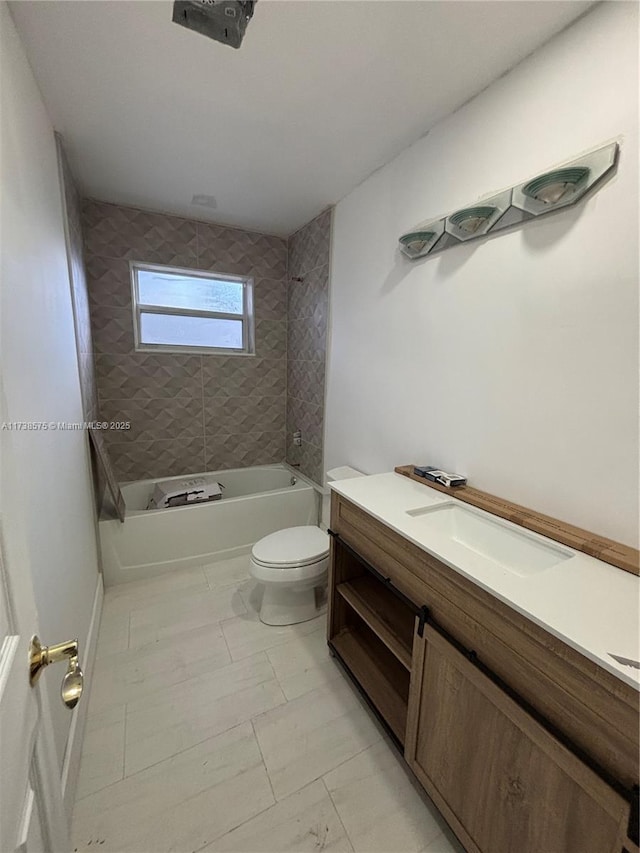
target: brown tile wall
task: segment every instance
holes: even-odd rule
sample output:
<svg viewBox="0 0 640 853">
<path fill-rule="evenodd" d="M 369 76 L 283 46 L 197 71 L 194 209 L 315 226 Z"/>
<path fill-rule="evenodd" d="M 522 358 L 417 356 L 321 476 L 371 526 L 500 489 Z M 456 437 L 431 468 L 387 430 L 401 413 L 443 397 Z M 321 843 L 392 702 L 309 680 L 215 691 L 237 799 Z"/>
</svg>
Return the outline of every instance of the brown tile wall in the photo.
<svg viewBox="0 0 640 853">
<path fill-rule="evenodd" d="M 301 471 L 315 481 L 321 484 L 323 479 L 323 433 L 326 345 L 328 314 L 328 292 L 332 210 L 326 210 L 290 237 L 288 243 L 288 257 L 289 279 L 288 302 L 287 421 L 287 462 L 299 465 Z M 292 435 L 295 430 L 302 431 L 302 446 L 294 446 Z"/>
<path fill-rule="evenodd" d="M 108 448 L 120 480 L 167 476 L 278 462 L 285 457 L 287 318 L 287 241 L 282 238 L 89 200 L 83 205 L 83 224 L 100 419 L 132 422 L 130 432 L 107 432 Z M 134 351 L 129 259 L 255 277 L 256 357 L 143 353 Z"/>
</svg>

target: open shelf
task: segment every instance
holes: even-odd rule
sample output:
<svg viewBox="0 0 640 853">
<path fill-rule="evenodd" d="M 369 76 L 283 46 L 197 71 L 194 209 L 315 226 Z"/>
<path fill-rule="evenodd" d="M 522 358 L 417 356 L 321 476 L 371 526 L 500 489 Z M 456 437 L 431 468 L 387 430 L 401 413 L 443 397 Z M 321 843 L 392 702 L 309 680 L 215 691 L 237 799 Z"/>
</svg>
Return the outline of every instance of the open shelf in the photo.
<svg viewBox="0 0 640 853">
<path fill-rule="evenodd" d="M 349 620 L 350 624 L 333 637 L 331 642 L 337 652 L 400 742 L 404 745 L 406 724 L 410 674 L 367 625 L 354 613 Z"/>
<path fill-rule="evenodd" d="M 337 585 L 338 593 L 372 630 L 407 670 L 411 670 L 411 661 L 415 616 L 411 608 L 392 593 L 377 579 L 368 574 Z"/>
</svg>

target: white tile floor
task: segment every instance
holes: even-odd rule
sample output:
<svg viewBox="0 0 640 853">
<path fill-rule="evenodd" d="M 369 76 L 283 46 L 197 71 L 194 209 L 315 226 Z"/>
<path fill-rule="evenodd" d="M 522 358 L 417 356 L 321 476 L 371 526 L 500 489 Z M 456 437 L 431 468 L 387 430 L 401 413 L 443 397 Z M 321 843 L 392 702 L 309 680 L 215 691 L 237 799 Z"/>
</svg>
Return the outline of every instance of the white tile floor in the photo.
<svg viewBox="0 0 640 853">
<path fill-rule="evenodd" d="M 418 788 L 375 719 L 326 649 L 324 616 L 298 626 L 268 627 L 257 619 L 259 589 L 249 580 L 247 556 L 111 589 L 106 591 L 72 831 L 75 851 L 151 853 L 194 853 L 199 850 L 250 853 L 301 853 L 324 850 L 364 853 L 456 853 L 461 850 L 432 805 Z"/>
</svg>

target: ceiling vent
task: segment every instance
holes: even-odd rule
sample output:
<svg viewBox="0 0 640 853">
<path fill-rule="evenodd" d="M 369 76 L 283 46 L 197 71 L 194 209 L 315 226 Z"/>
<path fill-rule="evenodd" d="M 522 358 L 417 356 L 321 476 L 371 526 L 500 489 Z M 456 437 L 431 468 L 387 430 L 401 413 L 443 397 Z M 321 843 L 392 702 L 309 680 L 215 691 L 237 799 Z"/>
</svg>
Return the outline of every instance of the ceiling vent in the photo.
<svg viewBox="0 0 640 853">
<path fill-rule="evenodd" d="M 253 14 L 256 0 L 175 0 L 173 7 L 173 22 L 220 42 L 239 49 L 249 21 Z"/>
</svg>

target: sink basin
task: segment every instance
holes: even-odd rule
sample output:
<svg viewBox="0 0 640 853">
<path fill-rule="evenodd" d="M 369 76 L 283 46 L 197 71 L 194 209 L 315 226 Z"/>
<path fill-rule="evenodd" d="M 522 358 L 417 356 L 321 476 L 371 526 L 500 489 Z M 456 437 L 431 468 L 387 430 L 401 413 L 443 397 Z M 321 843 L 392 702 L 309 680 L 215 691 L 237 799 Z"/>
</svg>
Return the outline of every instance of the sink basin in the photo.
<svg viewBox="0 0 640 853">
<path fill-rule="evenodd" d="M 534 534 L 516 527 L 498 518 L 492 518 L 468 507 L 451 504 L 445 504 L 432 507 L 426 507 L 406 512 L 417 520 L 416 531 L 423 535 L 434 535 L 440 543 L 445 537 L 477 555 L 484 557 L 513 573 L 522 576 L 529 576 L 550 568 L 572 557 L 572 553 L 559 546 L 543 541 Z"/>
</svg>

